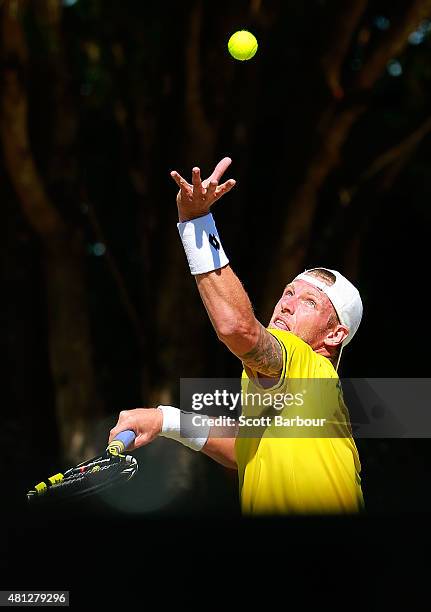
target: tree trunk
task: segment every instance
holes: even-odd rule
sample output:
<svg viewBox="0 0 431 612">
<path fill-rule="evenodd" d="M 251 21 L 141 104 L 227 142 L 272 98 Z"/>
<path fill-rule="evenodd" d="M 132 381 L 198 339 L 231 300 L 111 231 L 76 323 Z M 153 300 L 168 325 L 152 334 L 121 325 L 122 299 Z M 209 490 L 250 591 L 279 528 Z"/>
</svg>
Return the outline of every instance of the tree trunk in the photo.
<svg viewBox="0 0 431 612">
<path fill-rule="evenodd" d="M 27 115 L 28 104 L 25 83 L 25 72 L 27 65 L 27 49 L 17 7 L 23 9 L 17 2 L 6 1 L 3 6 L 3 88 L 1 114 L 1 137 L 6 168 L 25 217 L 41 241 L 43 248 L 48 317 L 50 360 L 55 390 L 58 425 L 64 456 L 73 463 L 96 452 L 92 446 L 90 421 L 101 415 L 101 406 L 97 397 L 87 305 L 84 266 L 85 249 L 79 234 L 66 226 L 47 194 L 42 180 L 35 165 L 28 136 Z"/>
<path fill-rule="evenodd" d="M 208 320 L 196 288 L 194 278 L 190 275 L 175 224 L 165 228 L 165 243 L 168 249 L 163 280 L 160 291 L 161 296 L 158 311 L 158 323 L 159 337 L 166 339 L 160 348 L 161 366 L 166 375 L 165 389 L 161 391 L 167 401 L 172 401 L 180 376 L 203 376 L 205 361 L 202 354 Z M 200 164 L 204 178 L 214 160 L 216 136 L 215 126 L 208 120 L 203 105 L 200 58 L 201 33 L 203 13 L 201 0 L 196 0 L 190 15 L 185 58 L 186 73 L 185 94 L 185 147 L 182 153 L 185 178 L 190 181 L 192 165 Z M 176 189 L 173 183 L 171 206 L 176 212 L 175 198 Z M 191 336 L 193 340 L 194 351 L 190 350 Z"/>
<path fill-rule="evenodd" d="M 49 321 L 49 349 L 52 373 L 56 396 L 56 407 L 63 447 L 65 454 L 75 461 L 96 454 L 97 450 L 93 448 L 91 438 L 92 424 L 97 418 L 102 416 L 101 403 L 97 395 L 92 354 L 91 336 L 87 308 L 87 289 L 85 281 L 85 253 L 80 239 L 59 233 L 43 241 L 48 313 Z"/>
</svg>

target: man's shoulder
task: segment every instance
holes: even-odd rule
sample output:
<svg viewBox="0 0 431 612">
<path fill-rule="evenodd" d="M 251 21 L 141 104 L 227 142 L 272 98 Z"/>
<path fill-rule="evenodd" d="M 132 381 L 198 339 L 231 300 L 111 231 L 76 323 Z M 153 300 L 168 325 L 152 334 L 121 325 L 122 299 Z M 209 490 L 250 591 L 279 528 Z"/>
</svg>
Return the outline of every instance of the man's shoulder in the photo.
<svg viewBox="0 0 431 612">
<path fill-rule="evenodd" d="M 276 337 L 286 350 L 290 363 L 292 359 L 301 361 L 305 360 L 311 367 L 319 378 L 338 378 L 337 372 L 329 359 L 315 352 L 310 345 L 290 331 L 269 328 L 266 330 Z"/>
<path fill-rule="evenodd" d="M 308 344 L 298 336 L 289 331 L 271 328 L 267 328 L 267 331 L 271 333 L 275 337 L 288 349 L 293 347 L 304 352 L 308 352 L 315 353 L 312 349 L 309 344 Z"/>
</svg>

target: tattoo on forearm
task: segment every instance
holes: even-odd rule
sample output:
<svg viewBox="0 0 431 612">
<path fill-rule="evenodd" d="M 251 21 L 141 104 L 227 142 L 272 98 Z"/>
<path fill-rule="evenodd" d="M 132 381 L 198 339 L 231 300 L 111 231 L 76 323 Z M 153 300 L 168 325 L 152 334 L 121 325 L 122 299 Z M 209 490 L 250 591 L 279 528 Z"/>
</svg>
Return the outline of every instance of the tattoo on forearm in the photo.
<svg viewBox="0 0 431 612">
<path fill-rule="evenodd" d="M 282 369 L 283 360 L 281 347 L 277 339 L 273 336 L 260 324 L 260 332 L 258 342 L 252 350 L 240 357 L 244 365 L 251 369 L 268 376 L 279 376 Z"/>
</svg>

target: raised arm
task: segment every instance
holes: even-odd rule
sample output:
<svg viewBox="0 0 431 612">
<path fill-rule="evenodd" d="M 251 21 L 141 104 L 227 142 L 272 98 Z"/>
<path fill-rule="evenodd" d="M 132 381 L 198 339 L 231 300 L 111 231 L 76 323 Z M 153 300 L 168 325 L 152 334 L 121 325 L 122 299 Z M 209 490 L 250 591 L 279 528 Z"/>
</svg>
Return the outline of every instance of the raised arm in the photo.
<svg viewBox="0 0 431 612">
<path fill-rule="evenodd" d="M 270 377 L 278 377 L 282 369 L 282 354 L 279 342 L 264 327 L 255 317 L 252 308 L 250 301 L 241 283 L 228 264 L 224 268 L 195 277 L 201 297 L 218 337 L 227 347 L 233 353 L 250 369 Z"/>
<path fill-rule="evenodd" d="M 195 275 L 198 289 L 207 312 L 218 337 L 243 363 L 245 367 L 268 377 L 278 377 L 282 369 L 282 351 L 278 342 L 255 317 L 250 301 L 244 288 L 228 263 L 207 272 Z M 179 221 L 184 224 L 209 214 L 211 205 L 235 185 L 235 181 L 229 180 L 219 185 L 220 178 L 229 166 L 231 162 L 230 158 L 224 158 L 217 166 L 208 179 L 201 181 L 199 168 L 195 167 L 192 172 L 192 185 L 175 172 L 170 173 L 180 189 L 177 196 L 177 202 Z"/>
<path fill-rule="evenodd" d="M 282 354 L 280 344 L 256 319 L 249 299 L 241 283 L 232 270 L 227 260 L 223 262 L 218 251 L 215 256 L 221 265 L 209 266 L 206 271 L 194 274 L 201 297 L 218 337 L 243 363 L 246 368 L 267 377 L 279 377 L 282 369 Z M 131 450 L 147 444 L 160 435 L 173 439 L 195 450 L 201 451 L 226 467 L 236 469 L 235 446 L 235 437 L 219 437 L 216 430 L 209 428 L 199 437 L 186 438 L 181 436 L 181 411 L 171 406 L 160 406 L 156 408 L 137 409 L 121 412 L 117 423 L 110 433 L 109 442 L 121 431 L 131 429 L 137 434 Z M 230 158 L 224 158 L 216 167 L 209 178 L 201 182 L 199 169 L 194 167 L 192 184 L 188 183 L 175 171 L 170 174 L 180 188 L 177 198 L 178 214 L 181 225 L 208 215 L 212 204 L 236 185 L 233 179 L 219 185 L 219 181 L 231 162 Z M 217 236 L 210 234 L 213 246 L 217 252 L 220 248 Z M 192 235 L 202 244 L 203 234 L 196 233 Z M 196 261 L 196 267 L 199 268 L 199 257 Z M 201 228 L 205 226 L 205 219 Z"/>
</svg>

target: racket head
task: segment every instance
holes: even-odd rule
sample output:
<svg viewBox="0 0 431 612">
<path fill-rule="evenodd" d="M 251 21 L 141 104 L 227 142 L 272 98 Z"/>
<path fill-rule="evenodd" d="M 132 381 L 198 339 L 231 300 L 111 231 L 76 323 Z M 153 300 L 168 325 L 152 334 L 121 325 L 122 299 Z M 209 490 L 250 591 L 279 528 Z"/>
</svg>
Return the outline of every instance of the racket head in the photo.
<svg viewBox="0 0 431 612">
<path fill-rule="evenodd" d="M 116 449 L 112 450 L 108 448 L 102 455 L 81 463 L 74 467 L 67 470 L 63 473 L 59 473 L 39 483 L 32 489 L 27 492 L 27 499 L 30 504 L 43 503 L 63 503 L 97 494 L 109 487 L 117 486 L 130 480 L 137 473 L 138 465 L 136 458 L 130 455 L 124 455 Z"/>
</svg>

